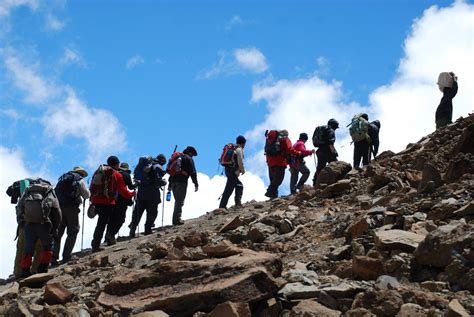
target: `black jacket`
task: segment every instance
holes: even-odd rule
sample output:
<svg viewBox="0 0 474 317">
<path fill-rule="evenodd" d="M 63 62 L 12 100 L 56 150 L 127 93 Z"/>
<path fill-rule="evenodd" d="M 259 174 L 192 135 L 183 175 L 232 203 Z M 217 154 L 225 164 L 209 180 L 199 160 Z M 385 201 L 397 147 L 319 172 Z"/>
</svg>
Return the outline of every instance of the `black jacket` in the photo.
<svg viewBox="0 0 474 317">
<path fill-rule="evenodd" d="M 161 202 L 160 193 L 160 187 L 165 186 L 167 182 L 161 178 L 166 174 L 163 168 L 160 164 L 153 164 L 152 169 L 150 172 L 151 178 L 151 182 L 144 184 L 138 184 L 138 192 L 137 196 L 138 200 L 158 201 L 159 204 Z"/>
<path fill-rule="evenodd" d="M 458 90 L 458 86 L 457 81 L 453 81 L 453 88 L 445 87 L 443 91 L 443 96 L 437 109 L 435 119 L 437 120 L 445 118 L 451 120 L 452 120 L 452 115 L 453 107 L 452 100 L 456 95 Z"/>
<path fill-rule="evenodd" d="M 181 169 L 187 174 L 185 175 L 180 175 L 170 176 L 169 181 L 171 182 L 187 182 L 190 176 L 195 186 L 198 186 L 197 175 L 193 158 L 190 156 L 186 154 L 184 154 L 182 158 Z"/>
<path fill-rule="evenodd" d="M 119 172 L 122 176 L 126 185 L 127 186 L 129 190 L 131 190 L 135 189 L 135 186 L 133 182 L 130 174 L 131 172 L 129 171 L 119 170 Z M 118 194 L 118 203 L 126 203 L 124 204 L 132 205 L 133 203 L 131 199 L 127 199 Z"/>
<path fill-rule="evenodd" d="M 373 147 L 373 156 L 375 157 L 377 155 L 379 147 L 379 127 L 373 122 L 371 122 L 368 127 L 368 133 L 371 140 L 371 143 Z"/>
</svg>

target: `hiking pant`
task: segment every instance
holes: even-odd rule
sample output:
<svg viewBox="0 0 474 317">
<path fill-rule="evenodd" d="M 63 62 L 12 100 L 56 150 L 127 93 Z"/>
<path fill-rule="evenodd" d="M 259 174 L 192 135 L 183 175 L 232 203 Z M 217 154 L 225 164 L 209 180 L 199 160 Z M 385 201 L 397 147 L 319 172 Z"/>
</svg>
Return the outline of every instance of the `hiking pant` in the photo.
<svg viewBox="0 0 474 317">
<path fill-rule="evenodd" d="M 313 178 L 313 186 L 316 185 L 317 178 L 320 172 L 325 168 L 328 163 L 335 161 L 337 161 L 337 159 L 328 146 L 324 147 L 320 147 L 316 152 L 318 162 L 317 163 L 317 168 L 315 174 Z"/>
<path fill-rule="evenodd" d="M 300 162 L 297 167 L 291 167 L 290 170 L 291 176 L 290 183 L 290 187 L 291 193 L 295 193 L 297 191 L 295 190 L 300 190 L 301 188 L 305 183 L 309 177 L 310 173 L 310 171 L 304 162 Z M 302 175 L 302 176 L 298 182 L 299 173 L 303 174 Z"/>
<path fill-rule="evenodd" d="M 154 222 L 156 219 L 158 212 L 158 208 L 159 200 L 137 200 L 135 207 L 132 214 L 132 220 L 130 224 L 130 232 L 134 233 L 140 221 L 144 211 L 146 210 L 147 213 L 145 225 L 145 233 L 151 233 L 151 228 L 154 227 Z"/>
<path fill-rule="evenodd" d="M 277 198 L 278 196 L 278 187 L 280 186 L 284 179 L 286 167 L 282 166 L 275 166 L 273 167 L 269 167 L 269 174 L 270 184 L 268 188 L 267 189 L 266 196 L 272 198 Z"/>
<path fill-rule="evenodd" d="M 39 267 L 42 266 L 46 268 L 48 267 L 51 261 L 52 257 L 53 238 L 51 232 L 51 223 L 42 224 L 30 223 L 25 223 L 24 228 L 25 239 L 24 248 L 24 252 L 20 266 L 23 270 L 31 268 L 33 255 L 37 241 L 39 240 L 41 244 L 42 250 L 40 256 L 39 263 Z"/>
<path fill-rule="evenodd" d="M 100 247 L 101 241 L 104 234 L 105 228 L 109 225 L 111 216 L 114 210 L 114 205 L 108 205 L 98 204 L 94 206 L 98 216 L 97 224 L 93 235 L 93 239 L 91 243 L 92 249 L 96 249 Z"/>
<path fill-rule="evenodd" d="M 118 199 L 114 208 L 109 224 L 107 228 L 106 236 L 115 237 L 115 236 L 119 231 L 126 219 L 126 212 L 128 208 L 128 206 L 127 201 L 122 199 Z"/>
<path fill-rule="evenodd" d="M 436 125 L 436 129 L 438 129 L 447 126 L 447 125 L 452 123 L 452 122 L 451 118 L 439 118 L 435 120 Z"/>
<path fill-rule="evenodd" d="M 53 259 L 58 261 L 61 245 L 61 239 L 64 234 L 65 230 L 67 234 L 62 255 L 63 261 L 67 262 L 71 259 L 71 255 L 76 241 L 77 235 L 79 233 L 80 229 L 79 217 L 80 209 L 78 205 L 61 205 L 62 217 L 60 225 L 58 229 L 58 235 L 54 239 Z"/>
<path fill-rule="evenodd" d="M 369 143 L 365 140 L 364 141 L 354 142 L 353 167 L 356 168 L 360 167 L 361 158 L 362 160 L 363 167 L 364 166 L 369 164 L 369 155 L 370 147 Z"/>
<path fill-rule="evenodd" d="M 173 196 L 175 200 L 175 202 L 172 221 L 173 225 L 179 224 L 181 220 L 182 210 L 183 205 L 184 207 L 184 203 L 187 191 L 187 187 L 188 183 L 187 180 L 184 182 L 177 182 L 175 181 L 169 184 L 173 193 Z"/>
<path fill-rule="evenodd" d="M 229 199 L 235 188 L 235 195 L 234 200 L 236 206 L 241 205 L 241 201 L 243 193 L 243 185 L 236 174 L 235 168 L 225 166 L 225 172 L 227 180 L 221 200 L 218 208 L 226 208 Z"/>
<path fill-rule="evenodd" d="M 18 238 L 17 240 L 15 261 L 14 272 L 15 277 L 20 277 L 22 273 L 21 263 L 23 259 L 25 244 L 25 234 L 23 226 L 18 226 Z M 34 252 L 34 256 L 31 271 L 36 272 L 39 264 L 42 250 L 42 246 L 40 241 L 38 240 L 35 245 Z"/>
</svg>

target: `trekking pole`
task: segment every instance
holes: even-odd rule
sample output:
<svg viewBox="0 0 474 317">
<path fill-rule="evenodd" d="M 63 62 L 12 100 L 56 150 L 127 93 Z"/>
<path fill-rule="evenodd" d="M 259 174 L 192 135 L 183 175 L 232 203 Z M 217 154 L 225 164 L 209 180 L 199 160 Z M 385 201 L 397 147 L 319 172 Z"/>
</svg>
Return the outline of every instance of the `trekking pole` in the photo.
<svg viewBox="0 0 474 317">
<path fill-rule="evenodd" d="M 81 245 L 81 252 L 83 251 L 83 247 L 84 233 L 84 228 L 85 212 L 85 199 L 83 199 L 83 206 L 82 215 L 83 213 L 82 222 L 82 228 Z"/>
<path fill-rule="evenodd" d="M 313 153 L 313 157 L 315 165 L 315 168 L 317 168 L 317 162 L 316 157 L 316 153 Z"/>
<path fill-rule="evenodd" d="M 162 228 L 164 225 L 164 217 L 165 201 L 166 201 L 165 196 L 166 186 L 163 187 L 163 192 L 162 207 Z"/>
</svg>

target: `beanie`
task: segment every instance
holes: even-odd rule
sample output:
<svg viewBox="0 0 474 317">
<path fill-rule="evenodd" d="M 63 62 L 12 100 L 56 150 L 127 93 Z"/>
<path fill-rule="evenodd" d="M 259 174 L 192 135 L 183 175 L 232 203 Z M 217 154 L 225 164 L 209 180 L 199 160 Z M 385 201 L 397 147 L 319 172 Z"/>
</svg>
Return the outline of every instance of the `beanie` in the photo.
<svg viewBox="0 0 474 317">
<path fill-rule="evenodd" d="M 167 164 L 166 163 L 166 158 L 164 154 L 160 154 L 156 157 L 156 161 L 161 165 Z"/>
<path fill-rule="evenodd" d="M 308 139 L 308 135 L 305 133 L 301 133 L 299 137 L 299 140 L 307 141 Z"/>
<path fill-rule="evenodd" d="M 196 156 L 198 155 L 196 150 L 195 148 L 191 146 L 187 146 L 183 151 L 184 154 L 187 154 L 192 156 Z"/>
<path fill-rule="evenodd" d="M 240 135 L 236 138 L 236 143 L 239 144 L 245 144 L 246 142 L 246 138 L 244 136 Z"/>
<path fill-rule="evenodd" d="M 119 157 L 113 156 L 109 156 L 107 160 L 107 165 L 111 166 L 112 167 L 120 164 L 120 162 L 118 158 Z"/>
</svg>

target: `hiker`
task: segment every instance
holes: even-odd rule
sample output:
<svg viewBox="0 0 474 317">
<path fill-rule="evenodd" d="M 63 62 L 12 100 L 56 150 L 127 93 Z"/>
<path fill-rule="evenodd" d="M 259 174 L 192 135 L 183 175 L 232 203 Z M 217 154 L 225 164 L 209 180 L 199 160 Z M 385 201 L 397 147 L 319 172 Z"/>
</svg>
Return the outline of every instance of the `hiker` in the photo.
<svg viewBox="0 0 474 317">
<path fill-rule="evenodd" d="M 28 178 L 16 181 L 8 187 L 6 192 L 9 197 L 11 197 L 11 204 L 17 205 L 19 199 L 29 185 L 43 180 L 39 178 L 36 179 L 32 178 Z M 14 264 L 14 275 L 16 278 L 20 278 L 22 274 L 21 262 L 23 257 L 24 252 L 25 238 L 24 230 L 23 226 L 17 226 L 17 231 L 15 239 L 17 240 L 16 247 L 16 252 Z M 42 248 L 40 241 L 37 242 L 34 249 L 34 254 L 32 266 L 31 271 L 36 272 L 39 264 L 40 256 Z"/>
<path fill-rule="evenodd" d="M 119 193 L 117 196 L 116 204 L 108 224 L 105 236 L 105 242 L 109 245 L 113 245 L 117 243 L 115 238 L 126 219 L 126 212 L 129 206 L 133 206 L 133 200 L 130 198 L 125 198 Z M 129 190 L 135 190 L 135 185 L 132 181 L 130 168 L 128 163 L 122 162 L 120 164 L 118 172 L 122 175 L 124 182 Z"/>
<path fill-rule="evenodd" d="M 35 245 L 39 239 L 42 249 L 40 256 L 39 264 L 36 273 L 46 273 L 52 258 L 53 237 L 57 236 L 57 231 L 61 221 L 61 212 L 59 202 L 49 181 L 43 181 L 33 184 L 26 188 L 17 205 L 17 219 L 18 225 L 24 229 L 25 238 L 23 255 L 21 261 L 21 277 L 29 277 L 32 273 L 31 269 Z"/>
<path fill-rule="evenodd" d="M 309 177 L 310 171 L 306 165 L 304 159 L 304 157 L 314 154 L 316 150 L 306 150 L 305 144 L 308 139 L 308 135 L 305 133 L 301 133 L 297 142 L 293 146 L 293 150 L 300 154 L 290 156 L 290 175 L 291 173 L 290 186 L 291 194 L 295 194 L 296 192 L 301 190 L 302 187 L 305 183 Z M 299 173 L 303 174 L 298 182 Z"/>
<path fill-rule="evenodd" d="M 59 227 L 57 236 L 54 239 L 54 244 L 52 261 L 52 265 L 58 265 L 58 262 L 62 237 L 65 231 L 67 232 L 67 236 L 62 255 L 62 263 L 70 262 L 72 253 L 80 227 L 79 219 L 80 207 L 84 198 L 84 201 L 90 197 L 90 192 L 84 179 L 88 175 L 87 171 L 82 168 L 77 166 L 70 171 L 62 175 L 58 180 L 58 182 L 55 188 L 55 192 L 59 202 L 62 214 L 62 219 Z"/>
<path fill-rule="evenodd" d="M 379 120 L 375 120 L 369 124 L 368 132 L 371 140 L 370 150 L 371 156 L 369 153 L 369 162 L 371 159 L 372 154 L 375 160 L 378 153 L 379 145 L 379 140 L 380 122 Z"/>
<path fill-rule="evenodd" d="M 353 117 L 352 121 L 350 125 L 350 134 L 352 138 L 354 144 L 353 161 L 353 168 L 359 168 L 361 160 L 364 167 L 369 164 L 369 155 L 371 140 L 369 134 L 369 129 L 368 116 L 366 113 L 362 113 Z"/>
<path fill-rule="evenodd" d="M 316 153 L 318 161 L 316 171 L 313 180 L 313 186 L 316 186 L 317 179 L 320 173 L 329 162 L 337 161 L 338 154 L 334 146 L 335 141 L 336 139 L 335 134 L 335 130 L 339 128 L 339 122 L 333 118 L 328 121 L 327 125 L 323 126 L 319 126 L 315 129 L 312 140 L 315 147 L 319 147 Z"/>
<path fill-rule="evenodd" d="M 129 237 L 134 238 L 137 226 L 138 226 L 143 213 L 146 210 L 147 215 L 145 225 L 145 235 L 148 235 L 152 233 L 152 228 L 158 213 L 158 206 L 161 202 L 160 188 L 166 185 L 166 181 L 161 178 L 165 175 L 163 165 L 167 163 L 164 154 L 159 154 L 156 159 L 152 159 L 146 164 L 140 164 L 140 160 L 135 171 L 135 179 L 138 185 L 138 190 L 135 207 L 133 210 L 131 222 L 129 226 L 130 230 Z M 140 171 L 144 177 L 138 177 L 139 173 L 137 168 L 142 168 L 147 171 Z"/>
<path fill-rule="evenodd" d="M 169 179 L 169 187 L 172 191 L 175 201 L 172 221 L 173 225 L 181 225 L 185 223 L 181 220 L 182 213 L 182 207 L 183 207 L 186 195 L 189 177 L 191 177 L 195 187 L 195 192 L 198 191 L 199 186 L 198 184 L 197 175 L 194 162 L 193 157 L 198 155 L 195 147 L 189 146 L 184 149 L 182 153 L 176 152 L 171 156 L 167 166 L 167 171 L 170 176 Z"/>
<path fill-rule="evenodd" d="M 265 194 L 266 197 L 273 199 L 278 197 L 278 188 L 284 180 L 285 170 L 288 164 L 288 156 L 293 152 L 292 148 L 292 144 L 288 136 L 288 130 L 273 130 L 271 131 L 266 131 L 265 135 L 266 139 L 265 150 L 266 159 L 269 170 L 269 177 L 270 183 Z"/>
<path fill-rule="evenodd" d="M 239 135 L 236 139 L 236 145 L 230 144 L 226 145 L 220 159 L 221 164 L 225 167 L 225 174 L 227 178 L 226 184 L 220 201 L 219 208 L 226 208 L 229 199 L 235 188 L 235 194 L 234 199 L 235 203 L 235 207 L 242 207 L 243 183 L 239 180 L 239 176 L 245 174 L 244 162 L 244 149 L 246 142 L 246 140 L 244 136 Z"/>
<path fill-rule="evenodd" d="M 458 89 L 457 76 L 452 72 L 447 73 L 440 73 L 438 80 L 438 86 L 440 90 L 443 94 L 439 105 L 437 108 L 435 116 L 436 129 L 441 128 L 451 123 L 452 123 L 452 116 L 453 108 L 452 99 L 456 96 Z"/>
<path fill-rule="evenodd" d="M 122 175 L 118 171 L 120 163 L 119 159 L 115 156 L 110 156 L 107 160 L 107 164 L 101 165 L 99 167 L 95 172 L 92 178 L 90 188 L 91 195 L 90 202 L 95 206 L 95 210 L 98 215 L 97 225 L 94 231 L 93 238 L 91 244 L 93 253 L 101 250 L 100 245 L 105 230 L 108 225 L 116 203 L 116 198 L 117 192 L 125 198 L 130 199 L 134 196 L 135 192 L 127 189 Z"/>
</svg>

